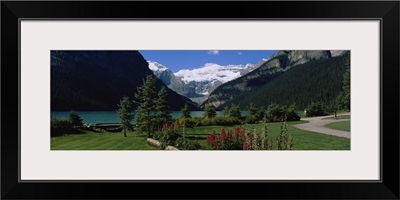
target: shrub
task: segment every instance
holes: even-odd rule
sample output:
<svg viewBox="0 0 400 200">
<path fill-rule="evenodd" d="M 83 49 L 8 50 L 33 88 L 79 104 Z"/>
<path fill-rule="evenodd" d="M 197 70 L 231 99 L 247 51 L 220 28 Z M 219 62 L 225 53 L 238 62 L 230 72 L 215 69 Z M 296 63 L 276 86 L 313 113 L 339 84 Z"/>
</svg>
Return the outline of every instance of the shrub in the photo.
<svg viewBox="0 0 400 200">
<path fill-rule="evenodd" d="M 175 142 L 178 137 L 178 135 L 177 134 L 173 132 L 168 131 L 166 132 L 162 135 L 160 139 L 161 149 L 165 149 L 165 147 L 174 145 Z"/>
<path fill-rule="evenodd" d="M 63 119 L 51 118 L 51 135 L 54 136 L 61 135 L 70 132 L 72 128 L 73 127 L 71 122 L 69 120 L 65 119 Z"/>
<path fill-rule="evenodd" d="M 196 141 L 191 140 L 179 137 L 175 142 L 175 147 L 182 150 L 197 150 L 202 148 L 202 146 Z"/>
<path fill-rule="evenodd" d="M 321 102 L 317 102 L 317 103 L 312 102 L 308 107 L 306 111 L 306 116 L 308 117 L 319 116 L 323 116 L 328 115 L 327 109 L 325 105 Z"/>
<path fill-rule="evenodd" d="M 281 121 L 281 120 L 284 116 L 286 112 L 285 107 L 281 105 L 275 104 L 271 104 L 268 106 L 267 113 L 267 119 L 271 122 Z"/>
<path fill-rule="evenodd" d="M 258 122 L 259 120 L 258 116 L 253 115 L 249 115 L 248 117 L 247 115 L 246 122 L 246 123 L 250 124 L 254 124 Z"/>
<path fill-rule="evenodd" d="M 199 119 L 195 118 L 179 118 L 181 119 L 177 119 L 176 122 L 178 121 L 183 125 L 181 126 L 185 126 L 187 128 L 192 128 L 197 126 L 198 124 Z"/>
<path fill-rule="evenodd" d="M 165 147 L 174 145 L 175 142 L 180 135 L 176 131 L 180 128 L 180 124 L 178 120 L 176 123 L 164 123 L 161 130 L 153 134 L 153 138 L 157 140 L 159 140 L 161 149 L 165 149 Z"/>
<path fill-rule="evenodd" d="M 209 126 L 214 125 L 227 126 L 231 126 L 235 125 L 242 124 L 242 123 L 239 119 L 231 117 L 215 117 L 213 118 L 203 118 L 200 120 L 199 121 L 197 125 L 200 126 Z"/>
<path fill-rule="evenodd" d="M 300 117 L 296 111 L 295 107 L 294 106 L 294 105 L 290 106 L 286 109 L 286 121 L 299 121 L 300 119 Z"/>
<path fill-rule="evenodd" d="M 257 114 L 258 118 L 258 119 L 262 119 L 267 115 L 267 111 L 265 107 L 263 106 L 262 105 L 259 109 Z"/>
<path fill-rule="evenodd" d="M 158 140 L 163 136 L 164 132 L 160 131 L 156 131 L 158 132 L 155 132 L 152 136 L 153 139 Z"/>
<path fill-rule="evenodd" d="M 267 110 L 267 117 L 268 121 L 273 122 L 277 122 L 282 121 L 282 119 L 286 117 L 287 121 L 296 121 L 300 120 L 300 117 L 297 113 L 294 105 L 292 105 L 288 107 L 277 104 L 270 104 L 270 105 Z"/>
</svg>

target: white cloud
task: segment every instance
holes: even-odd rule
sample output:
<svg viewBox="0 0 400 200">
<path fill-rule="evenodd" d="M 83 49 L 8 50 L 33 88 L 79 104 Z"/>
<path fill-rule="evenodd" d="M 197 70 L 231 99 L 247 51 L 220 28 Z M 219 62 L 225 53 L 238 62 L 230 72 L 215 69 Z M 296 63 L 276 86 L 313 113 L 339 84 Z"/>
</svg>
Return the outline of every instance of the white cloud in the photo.
<svg viewBox="0 0 400 200">
<path fill-rule="evenodd" d="M 239 52 L 236 54 L 241 55 L 242 55 L 242 52 Z"/>
<path fill-rule="evenodd" d="M 209 49 L 208 54 L 214 55 L 218 55 L 219 53 L 219 51 L 217 50 L 210 50 Z"/>
</svg>

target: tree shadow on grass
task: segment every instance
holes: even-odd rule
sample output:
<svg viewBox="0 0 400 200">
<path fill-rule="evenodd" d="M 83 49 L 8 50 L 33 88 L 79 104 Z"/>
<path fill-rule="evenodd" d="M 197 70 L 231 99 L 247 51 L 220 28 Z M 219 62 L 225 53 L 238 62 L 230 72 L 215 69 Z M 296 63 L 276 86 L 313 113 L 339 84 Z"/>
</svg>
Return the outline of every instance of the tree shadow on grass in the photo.
<svg viewBox="0 0 400 200">
<path fill-rule="evenodd" d="M 202 140 L 208 138 L 204 136 L 202 136 L 198 137 L 200 136 L 185 136 L 186 139 L 195 140 Z"/>
<path fill-rule="evenodd" d="M 51 129 L 51 137 L 57 137 L 62 136 L 66 134 L 85 134 L 85 132 L 83 130 L 79 129 L 69 128 L 71 129 L 65 129 L 59 130 L 55 129 Z M 91 130 L 91 131 L 96 132 L 98 131 Z"/>
</svg>

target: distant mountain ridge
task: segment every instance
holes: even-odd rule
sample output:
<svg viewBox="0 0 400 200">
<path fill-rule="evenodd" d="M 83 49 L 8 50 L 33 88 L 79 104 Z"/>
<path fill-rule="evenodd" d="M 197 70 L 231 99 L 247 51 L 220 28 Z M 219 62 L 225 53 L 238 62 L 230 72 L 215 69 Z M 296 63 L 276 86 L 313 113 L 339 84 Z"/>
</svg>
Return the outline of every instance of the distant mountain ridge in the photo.
<svg viewBox="0 0 400 200">
<path fill-rule="evenodd" d="M 346 67 L 346 60 L 348 56 L 346 53 L 342 55 L 324 59 L 312 60 L 303 64 L 300 64 L 290 69 L 266 83 L 248 92 L 243 92 L 235 98 L 224 103 L 220 108 L 233 104 L 240 105 L 244 110 L 252 103 L 261 108 L 262 107 L 266 108 L 269 104 L 274 103 L 282 105 L 294 105 L 299 109 L 305 109 L 312 102 L 323 102 L 328 108 L 333 105 L 339 93 L 342 89 L 343 74 L 344 74 Z"/>
<path fill-rule="evenodd" d="M 50 54 L 51 58 L 51 111 L 67 111 L 71 110 L 86 111 L 95 110 L 99 111 L 104 110 L 116 110 L 120 99 L 124 96 L 129 96 L 132 100 L 137 89 L 143 82 L 147 75 L 153 75 L 153 72 L 149 69 L 148 64 L 141 54 L 137 51 L 56 51 L 52 50 Z M 168 103 L 171 110 L 181 110 L 187 102 L 192 110 L 198 110 L 197 106 L 188 98 L 180 95 L 168 88 Z M 161 80 L 157 79 L 156 84 L 157 91 L 165 84 Z"/>
<path fill-rule="evenodd" d="M 219 107 L 225 103 L 233 100 L 237 97 L 244 94 L 244 93 L 248 93 L 262 86 L 277 77 L 281 75 L 285 72 L 293 67 L 306 63 L 313 60 L 325 59 L 331 57 L 331 51 L 322 51 L 300 50 L 295 50 L 291 51 L 279 51 L 272 55 L 259 67 L 253 71 L 245 75 L 221 85 L 211 93 L 207 100 L 202 105 L 209 104 L 216 106 L 214 107 Z"/>
</svg>

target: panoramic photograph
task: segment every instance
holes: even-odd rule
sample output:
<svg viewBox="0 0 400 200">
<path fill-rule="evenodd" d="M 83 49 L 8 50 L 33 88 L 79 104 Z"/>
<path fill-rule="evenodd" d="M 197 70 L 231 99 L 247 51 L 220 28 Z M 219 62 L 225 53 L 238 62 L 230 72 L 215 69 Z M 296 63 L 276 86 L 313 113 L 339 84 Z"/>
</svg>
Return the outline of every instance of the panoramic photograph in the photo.
<svg viewBox="0 0 400 200">
<path fill-rule="evenodd" d="M 350 50 L 345 50 L 51 50 L 50 55 L 51 67 L 51 77 L 50 150 L 189 150 L 214 151 L 237 150 L 275 151 L 284 150 L 351 150 L 350 111 Z"/>
</svg>

